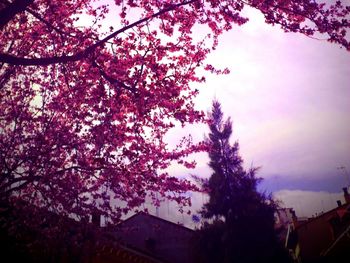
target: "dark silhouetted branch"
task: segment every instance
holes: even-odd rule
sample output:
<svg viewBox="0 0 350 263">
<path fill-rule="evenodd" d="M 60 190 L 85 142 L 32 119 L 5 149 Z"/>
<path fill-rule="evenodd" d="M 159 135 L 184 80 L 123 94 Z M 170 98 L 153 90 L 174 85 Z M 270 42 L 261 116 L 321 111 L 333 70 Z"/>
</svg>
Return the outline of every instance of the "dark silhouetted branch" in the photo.
<svg viewBox="0 0 350 263">
<path fill-rule="evenodd" d="M 0 29 L 1 29 L 17 14 L 21 12 L 25 11 L 26 7 L 30 5 L 34 0 L 16 0 L 12 3 L 5 1 L 7 5 L 7 6 L 0 11 Z"/>
<path fill-rule="evenodd" d="M 115 37 L 119 34 L 125 31 L 141 24 L 151 19 L 173 10 L 181 6 L 187 5 L 195 2 L 199 0 L 191 0 L 187 1 L 167 7 L 152 15 L 139 20 L 116 31 L 104 38 L 98 41 L 84 50 L 73 55 L 69 56 L 56 56 L 44 58 L 30 58 L 18 57 L 8 54 L 0 53 L 0 62 L 15 65 L 41 65 L 43 66 L 52 64 L 65 63 L 77 61 L 87 57 L 90 54 L 98 47 L 101 46 L 109 40 Z"/>
</svg>

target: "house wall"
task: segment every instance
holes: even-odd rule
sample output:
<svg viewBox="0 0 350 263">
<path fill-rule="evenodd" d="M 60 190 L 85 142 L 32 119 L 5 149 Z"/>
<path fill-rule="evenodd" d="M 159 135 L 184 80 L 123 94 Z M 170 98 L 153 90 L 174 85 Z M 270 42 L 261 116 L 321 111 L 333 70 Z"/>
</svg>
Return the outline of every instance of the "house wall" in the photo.
<svg viewBox="0 0 350 263">
<path fill-rule="evenodd" d="M 119 239 L 126 244 L 137 249 L 148 253 L 166 261 L 166 262 L 177 263 L 187 263 L 191 262 L 190 251 L 190 242 L 194 232 L 191 230 L 179 225 L 142 213 L 140 213 L 130 218 L 118 226 L 118 227 L 115 233 L 117 239 Z"/>
<path fill-rule="evenodd" d="M 322 251 L 329 246 L 334 239 L 332 229 L 328 221 L 323 217 L 322 217 L 312 220 L 314 221 L 298 226 L 297 233 L 299 242 L 300 250 L 300 255 L 302 259 L 306 262 L 314 260 L 319 258 Z"/>
</svg>

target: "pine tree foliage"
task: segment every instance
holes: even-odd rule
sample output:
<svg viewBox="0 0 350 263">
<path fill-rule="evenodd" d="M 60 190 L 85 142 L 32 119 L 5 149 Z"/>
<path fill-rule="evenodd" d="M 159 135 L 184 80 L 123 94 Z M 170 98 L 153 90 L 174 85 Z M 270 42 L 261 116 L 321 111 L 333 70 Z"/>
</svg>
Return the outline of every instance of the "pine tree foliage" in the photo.
<svg viewBox="0 0 350 263">
<path fill-rule="evenodd" d="M 279 243 L 274 225 L 274 215 L 277 207 L 269 195 L 257 191 L 257 186 L 260 181 L 256 176 L 257 168 L 252 168 L 247 171 L 243 168 L 243 161 L 239 154 L 239 146 L 238 141 L 230 145 L 230 138 L 232 134 L 232 122 L 229 118 L 224 121 L 221 106 L 218 101 L 213 101 L 212 109 L 209 115 L 209 125 L 210 131 L 207 141 L 209 147 L 210 167 L 213 171 L 208 183 L 209 197 L 208 203 L 204 205 L 201 212 L 203 216 L 207 220 L 198 232 L 198 255 L 197 262 L 288 262 L 288 257 Z"/>
<path fill-rule="evenodd" d="M 214 100 L 212 110 L 209 114 L 209 125 L 210 131 L 207 142 L 210 147 L 209 154 L 210 161 L 209 165 L 213 172 L 208 185 L 210 193 L 210 200 L 204 207 L 202 213 L 205 218 L 220 217 L 227 219 L 232 215 L 237 215 L 246 209 L 239 209 L 243 203 L 252 202 L 256 202 L 264 197 L 256 191 L 256 187 L 260 179 L 255 178 L 256 168 L 252 168 L 248 172 L 243 169 L 243 161 L 239 154 L 239 145 L 237 141 L 231 146 L 229 141 L 232 134 L 232 122 L 229 117 L 225 122 L 223 119 L 223 114 L 220 103 Z"/>
</svg>

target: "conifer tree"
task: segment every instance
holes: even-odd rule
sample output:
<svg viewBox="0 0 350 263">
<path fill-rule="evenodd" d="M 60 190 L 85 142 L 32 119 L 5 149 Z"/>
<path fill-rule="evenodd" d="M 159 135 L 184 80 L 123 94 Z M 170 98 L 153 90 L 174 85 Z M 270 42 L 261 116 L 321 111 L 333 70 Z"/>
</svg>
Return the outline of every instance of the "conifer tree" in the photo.
<svg viewBox="0 0 350 263">
<path fill-rule="evenodd" d="M 210 167 L 213 171 L 207 186 L 209 191 L 209 201 L 203 207 L 201 212 L 203 216 L 207 220 L 198 232 L 198 262 L 244 262 L 248 263 L 259 262 L 288 262 L 288 256 L 279 243 L 274 225 L 274 217 L 276 206 L 271 197 L 256 190 L 260 179 L 256 177 L 256 167 L 246 171 L 243 167 L 243 161 L 239 154 L 239 145 L 237 141 L 231 145 L 229 140 L 232 134 L 232 123 L 229 117 L 225 122 L 219 101 L 213 101 L 212 109 L 209 115 L 209 125 L 210 131 L 207 141 L 209 147 Z"/>
</svg>

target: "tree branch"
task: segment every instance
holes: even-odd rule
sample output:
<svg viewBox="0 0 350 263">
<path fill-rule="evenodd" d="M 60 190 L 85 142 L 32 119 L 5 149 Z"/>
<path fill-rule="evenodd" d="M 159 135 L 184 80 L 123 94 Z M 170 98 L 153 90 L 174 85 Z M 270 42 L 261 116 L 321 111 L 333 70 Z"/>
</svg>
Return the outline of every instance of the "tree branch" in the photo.
<svg viewBox="0 0 350 263">
<path fill-rule="evenodd" d="M 12 180 L 0 186 L 0 195 L 5 195 L 8 193 L 19 190 L 23 188 L 30 183 L 35 182 L 33 181 L 40 180 L 41 178 L 41 176 L 28 175 L 28 176 L 23 177 L 19 177 L 11 179 Z M 15 184 L 22 182 L 20 181 L 24 181 L 24 182 L 15 186 L 12 185 Z M 8 188 L 10 189 L 7 189 Z"/>
<path fill-rule="evenodd" d="M 123 83 L 123 82 L 116 79 L 108 75 L 107 74 L 102 68 L 100 65 L 98 65 L 96 61 L 92 61 L 94 62 L 92 63 L 94 67 L 98 68 L 100 73 L 102 77 L 112 84 L 116 84 L 118 87 L 119 88 L 124 88 L 125 90 L 129 90 L 131 92 L 135 94 L 137 93 L 137 89 L 136 91 L 135 87 L 130 87 Z"/>
<path fill-rule="evenodd" d="M 77 37 L 75 36 L 65 32 L 58 28 L 54 26 L 49 22 L 41 17 L 40 14 L 39 14 L 33 10 L 29 8 L 24 9 L 34 17 L 46 25 L 48 28 L 52 29 L 61 34 L 64 35 L 71 37 Z"/>
<path fill-rule="evenodd" d="M 84 50 L 79 52 L 74 55 L 68 56 L 57 56 L 42 58 L 30 58 L 18 57 L 8 54 L 0 53 L 0 62 L 15 65 L 27 65 L 25 66 L 33 65 L 37 65 L 41 66 L 60 63 L 65 63 L 77 61 L 87 57 L 89 54 L 93 53 L 96 48 L 101 46 L 109 40 L 115 37 L 119 34 L 125 31 L 163 14 L 176 9 L 176 8 L 196 2 L 197 0 L 190 0 L 181 3 L 168 6 L 170 7 L 165 8 L 154 14 L 139 20 L 116 31 L 102 39 L 98 41 L 94 44 L 88 47 Z M 23 0 L 16 0 L 19 1 L 25 1 Z"/>
<path fill-rule="evenodd" d="M 0 29 L 1 29 L 17 14 L 23 12 L 26 8 L 26 7 L 30 5 L 34 0 L 15 0 L 15 1 L 11 3 L 7 1 L 6 1 L 8 5 L 3 9 L 0 12 Z"/>
</svg>

